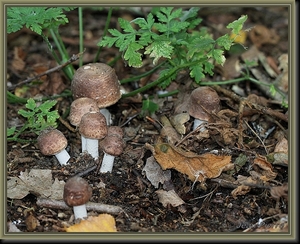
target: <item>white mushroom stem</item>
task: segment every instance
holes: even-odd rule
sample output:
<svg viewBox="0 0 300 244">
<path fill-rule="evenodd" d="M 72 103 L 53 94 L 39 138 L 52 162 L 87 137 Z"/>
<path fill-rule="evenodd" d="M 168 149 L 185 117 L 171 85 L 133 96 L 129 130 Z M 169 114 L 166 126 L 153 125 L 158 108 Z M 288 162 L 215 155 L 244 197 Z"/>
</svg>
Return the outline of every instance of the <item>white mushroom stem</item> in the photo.
<svg viewBox="0 0 300 244">
<path fill-rule="evenodd" d="M 79 218 L 83 219 L 87 217 L 87 211 L 86 206 L 84 203 L 83 205 L 73 206 L 73 210 L 75 218 L 75 219 L 79 219 Z"/>
<path fill-rule="evenodd" d="M 111 114 L 108 109 L 104 108 L 102 108 L 101 110 L 100 108 L 100 113 L 101 113 L 105 116 L 107 124 L 107 125 L 111 125 L 112 123 Z"/>
<path fill-rule="evenodd" d="M 104 151 L 104 155 L 103 157 L 101 166 L 100 171 L 101 173 L 112 172 L 115 156 L 108 154 L 105 152 Z"/>
<path fill-rule="evenodd" d="M 81 135 L 81 139 L 82 151 L 83 152 L 87 151 L 86 144 L 86 138 L 85 137 Z"/>
<path fill-rule="evenodd" d="M 66 164 L 70 158 L 70 156 L 68 152 L 65 149 L 56 154 L 55 155 L 57 159 L 61 165 L 66 165 Z"/>
<path fill-rule="evenodd" d="M 95 159 L 97 159 L 99 156 L 99 148 L 98 150 L 99 140 L 97 139 L 85 138 L 85 143 L 86 141 L 85 145 L 87 146 L 85 146 L 87 153 L 88 153 Z"/>
<path fill-rule="evenodd" d="M 201 125 L 204 123 L 207 123 L 207 121 L 198 119 L 194 119 L 193 128 L 193 130 L 195 130 Z M 201 132 L 205 131 L 205 127 L 202 127 L 200 130 Z"/>
</svg>

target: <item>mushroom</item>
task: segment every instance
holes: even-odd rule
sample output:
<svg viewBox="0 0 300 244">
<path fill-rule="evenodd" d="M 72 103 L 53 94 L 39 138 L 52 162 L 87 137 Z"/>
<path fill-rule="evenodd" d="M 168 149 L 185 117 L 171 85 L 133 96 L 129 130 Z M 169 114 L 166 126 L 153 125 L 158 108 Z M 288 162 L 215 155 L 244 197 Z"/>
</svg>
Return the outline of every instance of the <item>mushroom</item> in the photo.
<svg viewBox="0 0 300 244">
<path fill-rule="evenodd" d="M 66 138 L 62 132 L 57 129 L 49 128 L 44 130 L 39 134 L 39 135 L 37 139 L 38 147 L 43 155 L 54 155 L 57 159 L 61 165 L 65 165 L 68 161 L 70 159 L 70 155 L 69 154 L 66 150 L 67 144 L 68 143 Z"/>
<path fill-rule="evenodd" d="M 103 150 L 104 154 L 100 170 L 101 173 L 110 172 L 112 172 L 112 170 L 114 162 L 115 157 L 120 155 L 123 151 L 124 147 L 124 143 L 123 138 L 124 134 L 122 128 L 118 126 L 109 126 L 107 136 L 101 141 L 100 142 L 100 148 Z"/>
<path fill-rule="evenodd" d="M 75 176 L 68 179 L 64 186 L 63 198 L 65 202 L 68 206 L 73 207 L 73 211 L 74 213 L 75 219 L 79 219 L 80 217 L 82 219 L 87 217 L 87 213 L 86 204 L 88 202 L 92 195 L 92 188 L 88 183 L 86 180 L 81 177 L 77 176 Z"/>
<path fill-rule="evenodd" d="M 80 97 L 72 102 L 70 107 L 70 111 L 68 119 L 72 125 L 78 127 L 80 123 L 81 119 L 83 115 L 89 112 L 98 112 L 99 110 L 96 100 L 86 97 Z M 82 152 L 86 151 L 86 138 L 83 136 L 81 136 Z"/>
<path fill-rule="evenodd" d="M 73 77 L 71 85 L 71 90 L 73 94 L 73 98 L 76 99 L 82 97 L 88 97 L 96 100 L 101 113 L 105 115 L 107 121 L 107 125 L 111 125 L 111 115 L 106 108 L 114 104 L 121 98 L 120 83 L 115 71 L 115 70 L 108 65 L 103 63 L 91 63 L 84 65 L 77 69 Z"/>
<path fill-rule="evenodd" d="M 188 112 L 194 119 L 193 130 L 194 130 L 203 123 L 212 121 L 211 120 L 211 114 L 216 113 L 220 111 L 220 99 L 217 92 L 212 88 L 208 86 L 202 86 L 193 90 L 190 96 L 190 98 L 188 102 Z M 201 130 L 204 131 L 204 129 Z"/>
<path fill-rule="evenodd" d="M 84 137 L 86 141 L 86 145 L 85 147 L 83 146 L 90 155 L 95 159 L 99 157 L 99 140 L 104 139 L 107 134 L 107 128 L 106 119 L 103 114 L 98 111 L 99 112 L 90 112 L 83 115 L 79 124 L 78 129 L 80 134 Z"/>
</svg>

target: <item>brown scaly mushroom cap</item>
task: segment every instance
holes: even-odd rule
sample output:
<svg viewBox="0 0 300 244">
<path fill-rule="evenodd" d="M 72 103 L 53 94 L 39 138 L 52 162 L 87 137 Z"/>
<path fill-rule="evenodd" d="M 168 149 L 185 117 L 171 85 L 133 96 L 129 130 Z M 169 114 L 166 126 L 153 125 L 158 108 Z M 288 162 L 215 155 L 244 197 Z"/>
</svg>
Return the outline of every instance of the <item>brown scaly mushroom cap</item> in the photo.
<svg viewBox="0 0 300 244">
<path fill-rule="evenodd" d="M 108 65 L 103 63 L 90 63 L 80 67 L 75 73 L 71 85 L 71 90 L 73 94 L 73 98 L 76 99 L 82 97 L 88 97 L 96 100 L 99 108 L 104 108 L 114 104 L 121 98 L 120 83 L 114 69 Z"/>
<path fill-rule="evenodd" d="M 92 195 L 92 189 L 91 187 L 86 180 L 81 177 L 77 176 L 68 179 L 64 186 L 63 198 L 65 202 L 68 206 L 77 206 L 82 205 L 88 202 Z"/>
<path fill-rule="evenodd" d="M 115 156 L 119 156 L 123 151 L 125 145 L 123 139 L 124 133 L 122 128 L 118 126 L 109 126 L 107 135 L 100 143 L 100 148 L 105 152 L 110 155 Z"/>
<path fill-rule="evenodd" d="M 124 134 L 124 132 L 122 128 L 118 126 L 109 126 L 108 129 L 107 135 L 116 135 L 122 138 L 123 138 Z"/>
<path fill-rule="evenodd" d="M 193 117 L 200 120 L 210 121 L 210 116 L 206 111 L 202 109 L 202 107 L 206 109 L 208 112 L 215 113 L 219 112 L 220 108 L 220 99 L 218 93 L 212 88 L 208 86 L 202 86 L 193 90 L 190 96 L 190 98 L 188 104 L 188 113 Z"/>
<path fill-rule="evenodd" d="M 37 139 L 38 147 L 43 155 L 54 155 L 60 152 L 66 148 L 68 143 L 66 138 L 62 132 L 56 129 L 46 129 L 41 132 Z"/>
<path fill-rule="evenodd" d="M 83 115 L 89 112 L 98 112 L 99 110 L 96 100 L 86 97 L 80 97 L 72 102 L 70 108 L 70 113 L 68 118 L 71 124 L 75 126 L 78 126 Z"/>
<path fill-rule="evenodd" d="M 80 122 L 79 127 L 79 133 L 85 137 L 87 138 L 94 139 L 103 139 L 107 134 L 107 128 L 106 119 L 104 115 L 98 111 L 99 112 L 90 112 L 83 115 Z"/>
</svg>

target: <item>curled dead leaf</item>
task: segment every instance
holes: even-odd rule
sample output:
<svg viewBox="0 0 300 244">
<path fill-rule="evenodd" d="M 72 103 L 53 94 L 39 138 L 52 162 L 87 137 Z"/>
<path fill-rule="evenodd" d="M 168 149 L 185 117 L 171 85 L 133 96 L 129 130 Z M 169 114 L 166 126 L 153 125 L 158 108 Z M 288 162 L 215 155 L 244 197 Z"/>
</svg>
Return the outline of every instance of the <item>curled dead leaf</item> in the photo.
<svg viewBox="0 0 300 244">
<path fill-rule="evenodd" d="M 174 169 L 184 174 L 186 174 L 191 181 L 195 181 L 204 182 L 208 178 L 215 178 L 219 176 L 222 172 L 233 168 L 234 165 L 231 162 L 231 156 L 217 155 L 212 154 L 208 153 L 202 155 L 198 155 L 194 153 L 185 151 L 172 145 L 165 143 L 160 143 L 154 145 L 146 144 L 146 148 L 152 151 L 153 155 L 162 168 L 163 170 L 170 169 Z"/>
</svg>

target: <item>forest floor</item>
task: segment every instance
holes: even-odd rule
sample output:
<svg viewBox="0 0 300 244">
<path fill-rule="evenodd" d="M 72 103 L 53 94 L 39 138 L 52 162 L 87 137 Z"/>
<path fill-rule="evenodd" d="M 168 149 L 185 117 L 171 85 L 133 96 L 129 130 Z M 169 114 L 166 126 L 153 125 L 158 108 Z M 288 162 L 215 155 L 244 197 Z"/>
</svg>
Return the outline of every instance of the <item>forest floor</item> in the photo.
<svg viewBox="0 0 300 244">
<path fill-rule="evenodd" d="M 67 166 L 61 166 L 55 157 L 42 155 L 36 143 L 7 142 L 7 232 L 60 233 L 75 223 L 72 209 L 61 204 L 63 185 L 72 176 L 79 175 L 88 181 L 92 189 L 91 203 L 97 203 L 101 209 L 90 207 L 87 212 L 90 217 L 105 213 L 113 215 L 117 231 L 125 233 L 211 233 L 288 232 L 289 197 L 288 192 L 289 173 L 288 164 L 288 110 L 277 97 L 272 96 L 268 88 L 248 81 L 214 87 L 221 100 L 221 113 L 214 115 L 214 122 L 207 125 L 207 131 L 192 131 L 193 119 L 176 112 L 184 100 L 197 85 L 189 78 L 188 73 L 182 72 L 169 88 L 178 89 L 179 93 L 169 98 L 157 98 L 157 87 L 134 97 L 121 99 L 108 108 L 112 115 L 113 124 L 123 127 L 125 147 L 123 153 L 115 158 L 112 173 L 99 173 L 102 151 L 99 160 L 95 160 L 89 155 L 81 153 L 81 142 L 79 133 L 68 122 L 67 113 L 73 100 L 72 96 L 58 97 L 56 107 L 61 116 L 58 128 L 68 139 L 67 150 L 71 157 Z M 251 76 L 258 80 L 278 85 L 284 94 L 288 94 L 287 57 L 289 46 L 288 25 L 289 13 L 287 7 L 227 7 L 222 8 L 202 7 L 198 13 L 211 34 L 217 36 L 223 34 L 227 24 L 247 14 L 246 28 L 251 28 L 243 45 L 248 48 L 236 54 L 228 53 L 224 67 L 215 67 L 214 75 L 206 77 L 206 81 L 220 81 L 241 78 L 241 64 L 246 57 L 256 57 L 259 65 L 251 70 Z M 7 37 L 8 74 L 9 87 L 56 66 L 41 37 L 30 31 L 23 29 Z M 92 62 L 98 49 L 97 43 L 101 37 L 107 15 L 107 11 L 85 8 L 84 13 L 84 64 Z M 16 88 L 11 92 L 25 98 L 54 95 L 70 89 L 71 83 L 60 71 L 43 78 L 43 84 L 32 85 L 22 92 Z M 78 12 L 74 10 L 68 13 L 69 23 L 59 28 L 70 55 L 79 53 Z M 24 119 L 17 112 L 25 107 L 23 103 L 7 103 L 7 127 L 23 125 Z M 173 144 L 171 133 L 162 133 L 164 126 L 161 121 L 163 115 L 170 120 L 178 115 L 171 128 L 184 129 L 179 142 Z M 124 60 L 120 59 L 113 66 L 120 80 L 139 74 L 140 70 L 125 65 Z M 132 19 L 150 10 L 146 7 L 144 11 L 120 10 L 113 11 L 111 27 L 117 26 L 117 17 Z M 160 108 L 152 114 L 142 111 L 142 98 L 152 96 Z M 116 48 L 103 48 L 98 62 L 107 63 L 120 54 Z M 124 83 L 124 88 L 129 91 L 155 80 L 157 73 L 132 84 Z M 204 175 L 194 167 L 192 177 L 179 166 L 184 162 L 187 168 L 196 164 L 196 160 L 209 171 Z M 233 168 L 225 170 L 220 161 L 234 164 Z M 35 134 L 23 133 L 22 139 L 35 139 Z M 171 160 L 174 166 L 164 165 L 166 169 L 161 168 L 165 161 Z M 151 62 L 146 62 L 146 70 L 151 68 Z M 72 64 L 78 69 L 78 60 Z M 23 62 L 22 70 L 17 62 Z"/>
</svg>

